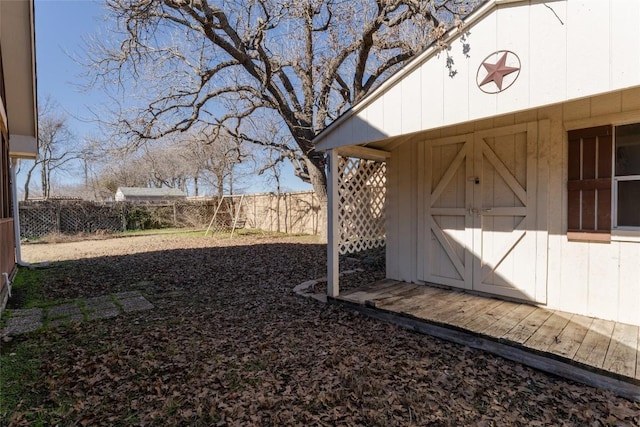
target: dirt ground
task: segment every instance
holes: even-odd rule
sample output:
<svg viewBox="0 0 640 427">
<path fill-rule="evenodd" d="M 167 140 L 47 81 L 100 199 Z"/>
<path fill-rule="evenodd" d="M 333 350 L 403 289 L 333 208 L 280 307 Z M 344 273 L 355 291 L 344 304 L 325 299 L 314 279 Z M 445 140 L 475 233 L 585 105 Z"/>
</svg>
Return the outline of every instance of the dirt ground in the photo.
<svg viewBox="0 0 640 427">
<path fill-rule="evenodd" d="M 95 321 L 86 321 L 44 330 L 13 340 L 8 351 L 14 354 L 29 354 L 33 363 L 28 377 L 19 384 L 3 383 L 1 391 L 20 394 L 18 407 L 0 407 L 0 425 L 204 425 L 337 425 L 406 426 L 515 425 L 640 426 L 640 405 L 607 392 L 567 381 L 482 352 L 398 328 L 337 307 L 295 295 L 291 289 L 300 282 L 325 276 L 325 248 L 309 237 L 246 237 L 230 240 L 178 235 L 158 235 L 50 244 L 28 244 L 23 247 L 23 259 L 34 262 L 47 261 L 53 263 L 41 281 L 43 302 L 95 296 L 137 289 L 155 306 L 152 310 Z M 362 266 L 366 271 L 348 278 L 347 287 L 381 278 L 380 264 L 365 258 L 345 262 L 346 267 Z"/>
</svg>

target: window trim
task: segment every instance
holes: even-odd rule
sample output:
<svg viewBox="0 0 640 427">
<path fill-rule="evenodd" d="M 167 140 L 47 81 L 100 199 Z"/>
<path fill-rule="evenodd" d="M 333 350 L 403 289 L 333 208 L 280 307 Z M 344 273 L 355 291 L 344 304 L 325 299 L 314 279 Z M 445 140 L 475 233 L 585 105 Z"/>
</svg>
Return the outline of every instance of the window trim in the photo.
<svg viewBox="0 0 640 427">
<path fill-rule="evenodd" d="M 638 237 L 640 240 L 640 226 L 618 226 L 617 222 L 618 220 L 618 182 L 623 181 L 640 181 L 640 175 L 628 175 L 616 176 L 616 129 L 619 127 L 632 124 L 640 124 L 640 118 L 639 120 L 613 124 L 612 153 L 612 218 L 612 222 L 611 226 L 612 230 L 630 232 L 636 232 Z M 628 237 L 628 234 L 624 234 Z"/>
<path fill-rule="evenodd" d="M 620 226 L 617 224 L 618 218 L 618 187 L 617 183 L 623 181 L 640 181 L 640 175 L 616 176 L 614 175 L 612 178 L 612 199 L 612 230 L 627 231 L 638 232 L 640 237 L 640 226 Z"/>
</svg>

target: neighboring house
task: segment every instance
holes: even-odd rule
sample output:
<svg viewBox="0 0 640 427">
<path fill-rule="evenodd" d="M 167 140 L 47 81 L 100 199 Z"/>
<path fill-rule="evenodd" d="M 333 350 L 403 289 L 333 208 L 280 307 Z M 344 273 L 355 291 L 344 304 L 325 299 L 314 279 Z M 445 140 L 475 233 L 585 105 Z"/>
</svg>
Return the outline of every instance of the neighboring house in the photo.
<svg viewBox="0 0 640 427">
<path fill-rule="evenodd" d="M 115 197 L 115 201 L 146 201 L 157 202 L 175 200 L 182 200 L 186 199 L 186 194 L 182 191 L 178 189 L 168 188 L 152 188 L 130 187 L 119 187 L 116 192 Z"/>
<path fill-rule="evenodd" d="M 324 130 L 313 142 L 328 153 L 330 162 L 329 251 L 329 295 L 339 294 L 337 259 L 341 229 L 338 217 L 343 188 L 338 159 L 346 156 L 372 160 L 386 165 L 386 277 L 416 283 L 432 283 L 535 304 L 559 310 L 640 326 L 640 24 L 640 1 L 561 0 L 553 1 L 496 0 L 487 2 L 467 18 L 461 34 L 454 30 L 444 38 L 450 50 L 428 49 Z"/>
<path fill-rule="evenodd" d="M 15 175 L 18 159 L 35 159 L 37 152 L 37 121 L 34 49 L 33 0 L 0 1 L 0 93 L 1 97 L 0 110 L 0 132 L 1 136 L 0 155 L 0 312 L 4 307 L 8 297 L 10 283 L 16 270 L 16 262 L 20 262 L 20 241 L 15 230 L 19 228 L 17 213 L 17 197 L 15 193 Z"/>
</svg>

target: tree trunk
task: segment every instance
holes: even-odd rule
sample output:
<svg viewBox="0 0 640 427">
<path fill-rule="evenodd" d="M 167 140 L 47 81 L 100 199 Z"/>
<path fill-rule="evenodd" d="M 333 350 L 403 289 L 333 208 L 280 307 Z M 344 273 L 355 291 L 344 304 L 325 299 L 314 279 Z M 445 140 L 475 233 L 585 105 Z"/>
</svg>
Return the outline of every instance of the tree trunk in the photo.
<svg viewBox="0 0 640 427">
<path fill-rule="evenodd" d="M 47 162 L 43 162 L 41 166 L 41 182 L 42 194 L 43 198 L 47 199 L 47 176 L 45 167 Z"/>
<path fill-rule="evenodd" d="M 216 181 L 217 193 L 218 197 L 222 197 L 224 194 L 224 176 L 219 176 L 221 175 L 217 174 Z"/>
<path fill-rule="evenodd" d="M 328 216 L 327 217 L 328 200 L 327 177 L 324 168 L 318 166 L 308 159 L 306 161 L 310 180 L 319 203 L 318 228 L 318 232 L 319 238 L 322 243 L 326 243 L 328 238 L 328 230 L 327 226 Z"/>
<path fill-rule="evenodd" d="M 26 178 L 24 186 L 24 199 L 25 201 L 29 199 L 30 182 L 32 177 L 32 174 L 35 169 L 36 165 L 37 167 L 37 162 L 34 162 L 34 164 L 27 172 Z"/>
<path fill-rule="evenodd" d="M 29 188 L 31 176 L 31 172 L 30 170 L 27 174 L 26 180 L 24 186 L 24 199 L 25 201 L 29 199 Z"/>
</svg>

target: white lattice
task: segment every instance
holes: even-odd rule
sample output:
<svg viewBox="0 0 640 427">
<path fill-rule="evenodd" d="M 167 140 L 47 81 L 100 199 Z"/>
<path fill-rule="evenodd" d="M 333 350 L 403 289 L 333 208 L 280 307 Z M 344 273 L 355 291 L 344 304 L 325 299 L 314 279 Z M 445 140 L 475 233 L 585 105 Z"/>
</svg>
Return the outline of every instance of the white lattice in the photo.
<svg viewBox="0 0 640 427">
<path fill-rule="evenodd" d="M 339 199 L 338 219 L 340 226 L 340 237 L 339 250 L 340 254 L 352 253 L 383 246 L 385 242 L 384 217 L 386 171 L 386 163 L 354 158 L 339 157 L 338 195 Z"/>
</svg>

